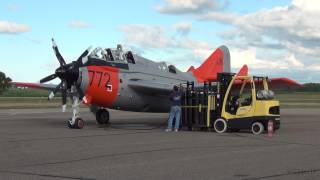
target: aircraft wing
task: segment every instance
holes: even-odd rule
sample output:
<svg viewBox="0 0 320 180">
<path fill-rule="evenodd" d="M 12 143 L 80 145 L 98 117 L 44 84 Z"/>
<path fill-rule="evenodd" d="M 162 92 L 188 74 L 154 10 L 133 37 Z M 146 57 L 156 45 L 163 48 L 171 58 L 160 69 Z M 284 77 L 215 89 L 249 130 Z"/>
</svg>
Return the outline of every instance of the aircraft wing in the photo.
<svg viewBox="0 0 320 180">
<path fill-rule="evenodd" d="M 57 85 L 52 84 L 48 84 L 34 83 L 17 82 L 11 82 L 12 85 L 19 87 L 26 87 L 36 89 L 52 90 L 54 90 L 55 89 Z"/>
<path fill-rule="evenodd" d="M 300 84 L 295 81 L 288 78 L 271 78 L 269 83 L 270 89 L 285 89 L 296 88 L 300 88 L 304 86 Z"/>
<path fill-rule="evenodd" d="M 156 95 L 169 95 L 171 92 L 173 88 L 173 85 L 171 84 L 156 82 L 148 80 L 131 80 L 128 82 L 128 86 L 137 91 L 145 94 Z"/>
</svg>

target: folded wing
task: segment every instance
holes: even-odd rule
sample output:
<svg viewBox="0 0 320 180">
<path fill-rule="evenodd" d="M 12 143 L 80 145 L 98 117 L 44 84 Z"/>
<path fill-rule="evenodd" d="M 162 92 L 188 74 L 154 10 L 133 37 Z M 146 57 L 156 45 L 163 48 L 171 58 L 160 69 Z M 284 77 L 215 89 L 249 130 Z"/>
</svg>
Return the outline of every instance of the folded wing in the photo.
<svg viewBox="0 0 320 180">
<path fill-rule="evenodd" d="M 140 93 L 142 93 L 152 95 L 169 95 L 172 90 L 174 85 L 172 84 L 157 82 L 149 80 L 131 80 L 128 82 L 128 86 L 134 90 Z"/>
<path fill-rule="evenodd" d="M 53 91 L 57 86 L 58 85 L 50 84 L 34 83 L 18 82 L 11 82 L 11 84 L 17 87 L 26 87 L 36 89 L 40 89 L 49 90 Z"/>
</svg>

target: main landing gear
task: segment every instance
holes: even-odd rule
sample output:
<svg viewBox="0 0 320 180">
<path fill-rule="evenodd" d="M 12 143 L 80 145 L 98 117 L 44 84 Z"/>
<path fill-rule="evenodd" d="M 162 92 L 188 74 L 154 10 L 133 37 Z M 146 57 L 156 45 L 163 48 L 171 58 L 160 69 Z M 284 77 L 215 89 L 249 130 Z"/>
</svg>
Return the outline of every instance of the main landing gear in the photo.
<svg viewBox="0 0 320 180">
<path fill-rule="evenodd" d="M 96 119 L 97 123 L 101 125 L 105 124 L 109 124 L 109 116 L 110 118 L 108 110 L 104 109 L 99 109 L 96 113 Z"/>
</svg>

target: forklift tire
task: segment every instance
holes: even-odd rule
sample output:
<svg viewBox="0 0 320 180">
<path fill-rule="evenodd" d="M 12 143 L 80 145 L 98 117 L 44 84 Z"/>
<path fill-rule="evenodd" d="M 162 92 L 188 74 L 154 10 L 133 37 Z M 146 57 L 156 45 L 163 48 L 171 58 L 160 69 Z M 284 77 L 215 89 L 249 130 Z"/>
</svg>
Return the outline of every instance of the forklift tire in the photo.
<svg viewBox="0 0 320 180">
<path fill-rule="evenodd" d="M 218 133 L 223 133 L 227 131 L 227 122 L 223 119 L 220 118 L 218 119 L 214 122 L 214 130 Z"/>
<path fill-rule="evenodd" d="M 262 123 L 260 122 L 255 122 L 254 124 L 253 122 L 251 129 L 252 133 L 256 135 L 260 134 L 264 131 L 264 127 Z"/>
</svg>

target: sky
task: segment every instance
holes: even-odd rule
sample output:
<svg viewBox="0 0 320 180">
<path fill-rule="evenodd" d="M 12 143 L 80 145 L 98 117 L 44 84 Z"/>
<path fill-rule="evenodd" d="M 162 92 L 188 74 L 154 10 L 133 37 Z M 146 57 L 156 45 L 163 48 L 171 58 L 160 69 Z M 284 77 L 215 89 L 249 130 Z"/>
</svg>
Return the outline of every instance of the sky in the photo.
<svg viewBox="0 0 320 180">
<path fill-rule="evenodd" d="M 319 58 L 320 46 L 320 1 L 316 0 L 273 0 L 177 0 L 154 0 L 134 1 L 124 0 L 120 1 L 102 0 L 81 1 L 77 0 L 64 1 L 60 0 L 51 1 L 21 0 L 0 0 L 0 70 L 15 81 L 30 82 L 36 82 L 55 71 L 59 64 L 52 50 L 51 38 L 55 39 L 61 53 L 68 62 L 75 60 L 88 46 L 115 47 L 121 43 L 125 48 L 154 61 L 165 61 L 176 66 L 181 70 L 186 71 L 191 65 L 198 67 L 218 46 L 225 45 L 230 49 L 232 70 L 236 72 L 246 63 L 249 67 L 249 73 L 253 75 L 267 75 L 271 77 L 288 77 L 301 83 L 314 82 L 320 82 L 320 62 Z"/>
</svg>

